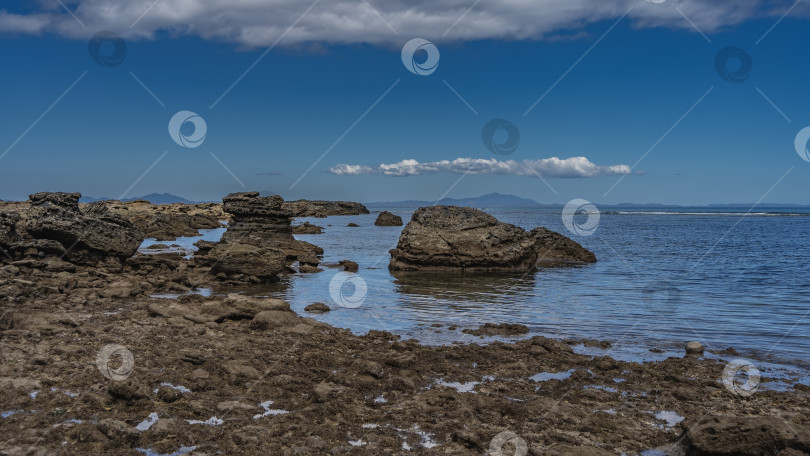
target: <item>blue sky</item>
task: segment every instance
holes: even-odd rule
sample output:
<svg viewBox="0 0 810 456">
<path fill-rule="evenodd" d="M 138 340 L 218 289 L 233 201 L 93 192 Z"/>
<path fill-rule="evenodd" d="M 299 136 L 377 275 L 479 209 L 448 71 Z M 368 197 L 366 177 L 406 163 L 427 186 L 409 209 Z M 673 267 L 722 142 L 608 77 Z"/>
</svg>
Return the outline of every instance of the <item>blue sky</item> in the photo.
<svg viewBox="0 0 810 456">
<path fill-rule="evenodd" d="M 21 2 L 0 8 L 0 57 L 4 63 L 0 78 L 0 199 L 23 199 L 35 191 L 78 191 L 86 195 L 113 197 L 169 192 L 194 200 L 215 200 L 232 191 L 255 190 L 275 192 L 289 199 L 305 198 L 385 201 L 473 196 L 491 192 L 510 193 L 544 202 L 563 202 L 579 197 L 599 203 L 648 202 L 695 204 L 763 201 L 810 204 L 810 164 L 799 157 L 793 145 L 797 132 L 810 125 L 807 44 L 810 38 L 804 7 L 795 8 L 781 20 L 793 1 L 770 10 L 732 11 L 726 15 L 702 13 L 696 2 L 642 3 L 621 21 L 627 2 L 593 17 L 564 17 L 536 30 L 484 2 L 477 4 L 442 38 L 447 27 L 419 28 L 397 14 L 397 4 L 368 2 L 368 25 L 353 31 L 318 14 L 321 3 L 260 60 L 256 61 L 309 6 L 303 2 L 288 6 L 287 22 L 253 37 L 249 23 L 230 35 L 195 24 L 194 18 L 160 22 L 169 13 L 144 1 L 142 22 L 130 29 L 131 18 L 110 24 L 86 11 L 105 0 L 65 3 L 77 18 L 45 2 Z M 460 158 L 483 159 L 505 174 L 462 174 L 450 164 L 433 173 L 431 164 L 402 177 L 379 174 L 333 174 L 337 165 L 361 165 L 373 170 L 408 159 L 427 164 Z M 600 172 L 584 177 L 561 177 L 570 161 L 540 172 L 544 179 L 507 170 L 551 158 L 585 157 L 588 163 L 602 167 L 626 165 L 631 174 Z M 437 70 L 426 77 L 410 73 L 401 62 L 401 46 L 416 36 L 434 42 L 441 53 Z M 113 68 L 98 65 L 88 54 L 88 38 L 100 29 L 120 33 L 128 47 L 123 63 Z M 173 142 L 167 128 L 172 115 L 186 109 L 204 118 L 208 131 L 201 146 L 187 149 Z M 512 155 L 494 155 L 482 143 L 482 128 L 494 118 L 509 120 L 520 132 L 520 144 Z M 754 68 L 745 83 L 728 83 L 715 70 L 715 55 L 726 46 L 736 46 L 750 54 Z M 558 2 L 526 3 L 527 15 L 556 12 Z M 434 12 L 452 25 L 467 8 Z M 515 33 L 492 32 L 485 20 L 491 16 L 501 26 Z M 669 8 L 668 13 L 645 13 L 652 7 Z M 702 36 L 675 8 L 679 8 L 706 36 Z M 244 77 L 222 98 L 223 93 L 244 73 Z M 327 31 L 322 36 L 312 31 L 316 25 Z M 545 92 L 549 92 L 531 111 L 527 111 Z"/>
</svg>

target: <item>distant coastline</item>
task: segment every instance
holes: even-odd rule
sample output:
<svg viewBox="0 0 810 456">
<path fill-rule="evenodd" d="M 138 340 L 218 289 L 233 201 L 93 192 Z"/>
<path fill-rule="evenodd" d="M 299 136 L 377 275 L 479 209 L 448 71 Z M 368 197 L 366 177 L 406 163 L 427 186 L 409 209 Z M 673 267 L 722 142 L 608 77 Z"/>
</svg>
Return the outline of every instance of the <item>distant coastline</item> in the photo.
<svg viewBox="0 0 810 456">
<path fill-rule="evenodd" d="M 386 208 L 415 208 L 434 205 L 448 205 L 465 207 L 488 208 L 513 208 L 517 209 L 544 208 L 564 208 L 564 203 L 541 203 L 531 199 L 507 194 L 491 193 L 486 195 L 464 198 L 445 198 L 439 201 L 415 200 L 363 202 L 366 207 L 375 209 Z M 600 209 L 684 209 L 691 208 L 736 209 L 746 211 L 754 207 L 758 209 L 810 209 L 810 205 L 804 204 L 782 203 L 716 203 L 701 205 L 687 205 L 652 203 L 632 203 L 602 204 L 596 203 Z M 169 193 L 151 193 L 144 196 L 125 198 L 120 201 L 127 202 L 141 200 L 148 201 L 153 204 L 172 204 L 176 203 L 189 204 L 215 203 L 221 200 L 192 200 Z M 81 196 L 80 203 L 88 203 L 98 201 L 110 200 L 114 198 L 104 197 Z M 273 192 L 261 192 L 268 195 Z"/>
</svg>

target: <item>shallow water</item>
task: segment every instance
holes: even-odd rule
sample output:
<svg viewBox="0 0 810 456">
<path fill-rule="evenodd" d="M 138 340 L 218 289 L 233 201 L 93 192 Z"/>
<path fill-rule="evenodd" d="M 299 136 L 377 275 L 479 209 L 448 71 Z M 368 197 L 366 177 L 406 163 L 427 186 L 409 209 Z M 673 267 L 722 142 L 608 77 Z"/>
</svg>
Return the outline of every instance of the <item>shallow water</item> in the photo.
<svg viewBox="0 0 810 456">
<path fill-rule="evenodd" d="M 572 236 L 563 225 L 559 209 L 519 210 L 502 209 L 486 210 L 501 220 L 530 229 L 540 225 L 569 236 L 597 254 L 598 263 L 582 267 L 547 269 L 529 274 L 450 274 L 388 273 L 388 250 L 395 247 L 402 227 L 375 227 L 375 214 L 296 219 L 296 223 L 309 222 L 326 227 L 323 234 L 295 236 L 325 248 L 324 264 L 350 259 L 360 264 L 359 276 L 366 285 L 365 298 L 356 309 L 356 289 L 351 281 L 336 283 L 337 299 L 348 298 L 349 307 L 340 306 L 330 294 L 330 283 L 339 270 L 331 267 L 320 273 L 292 275 L 279 284 L 249 289 L 248 294 L 279 296 L 289 301 L 295 311 L 304 314 L 303 307 L 313 302 L 326 302 L 334 311 L 313 318 L 362 334 L 371 329 L 383 329 L 432 343 L 481 340 L 473 336 L 430 326 L 436 324 L 476 327 L 485 322 L 525 323 L 532 333 L 559 338 L 572 337 L 613 341 L 614 349 L 595 351 L 612 356 L 648 360 L 682 353 L 685 341 L 700 340 L 710 349 L 736 348 L 741 356 L 760 360 L 763 372 L 775 364 L 810 367 L 810 264 L 810 210 L 758 212 L 744 215 L 748 208 L 666 210 L 657 208 L 604 212 L 593 236 Z M 407 223 L 411 210 L 394 209 Z M 663 354 L 649 354 L 651 346 L 665 350 Z M 359 228 L 345 226 L 357 222 Z"/>
</svg>

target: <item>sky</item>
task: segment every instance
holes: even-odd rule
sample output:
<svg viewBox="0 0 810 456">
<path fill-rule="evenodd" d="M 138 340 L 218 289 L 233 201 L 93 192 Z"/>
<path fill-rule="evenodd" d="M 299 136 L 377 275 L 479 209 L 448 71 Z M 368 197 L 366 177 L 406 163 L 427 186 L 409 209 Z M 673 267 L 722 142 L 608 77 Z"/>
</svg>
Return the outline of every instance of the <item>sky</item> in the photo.
<svg viewBox="0 0 810 456">
<path fill-rule="evenodd" d="M 166 192 L 194 200 L 218 200 L 229 192 L 253 190 L 280 194 L 287 199 L 338 199 L 368 202 L 471 197 L 493 192 L 517 195 L 545 203 L 562 203 L 578 198 L 603 204 L 630 202 L 692 205 L 753 202 L 810 204 L 810 164 L 802 130 L 810 125 L 810 59 L 805 45 L 810 41 L 810 5 L 800 1 L 458 0 L 296 0 L 132 0 L 25 0 L 0 3 L 0 199 L 22 200 L 36 191 L 77 191 L 92 197 L 124 198 Z"/>
</svg>

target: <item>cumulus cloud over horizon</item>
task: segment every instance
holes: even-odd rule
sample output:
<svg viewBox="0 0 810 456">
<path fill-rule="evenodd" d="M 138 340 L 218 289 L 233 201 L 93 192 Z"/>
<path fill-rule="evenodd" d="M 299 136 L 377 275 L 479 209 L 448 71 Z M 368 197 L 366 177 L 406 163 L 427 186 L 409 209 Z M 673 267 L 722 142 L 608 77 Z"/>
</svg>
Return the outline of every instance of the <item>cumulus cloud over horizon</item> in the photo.
<svg viewBox="0 0 810 456">
<path fill-rule="evenodd" d="M 518 161 L 512 160 L 500 161 L 494 158 L 490 159 L 460 158 L 455 159 L 421 163 L 413 159 L 408 159 L 392 164 L 382 164 L 374 166 L 360 165 L 339 164 L 330 168 L 329 173 L 337 175 L 381 175 L 401 177 L 440 173 L 487 175 L 510 175 L 534 177 L 581 178 L 587 178 L 630 174 L 632 169 L 627 165 L 600 166 L 591 162 L 585 157 L 573 157 L 565 159 L 551 158 Z"/>
<path fill-rule="evenodd" d="M 60 2 L 48 0 L 37 0 L 30 3 L 36 8 L 23 11 L 0 7 L 0 33 L 42 34 L 50 33 L 77 39 L 87 38 L 100 30 L 110 30 L 129 39 L 151 39 L 159 34 L 173 36 L 195 36 L 205 39 L 229 42 L 248 47 L 269 46 L 281 38 L 280 46 L 305 43 L 370 44 L 399 45 L 416 36 L 438 42 L 489 39 L 516 40 L 558 38 L 560 33 L 576 37 L 586 24 L 618 18 L 625 14 L 634 27 L 668 27 L 695 31 L 690 21 L 707 33 L 754 18 L 782 15 L 791 5 L 793 0 L 676 0 L 657 3 L 635 0 L 512 0 L 507 2 L 496 0 L 321 0 L 314 4 L 305 0 L 237 0 L 221 1 L 199 0 L 76 0 Z M 810 5 L 798 5 L 791 14 L 801 16 L 810 15 Z"/>
</svg>

